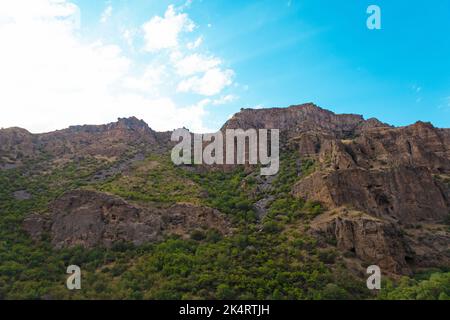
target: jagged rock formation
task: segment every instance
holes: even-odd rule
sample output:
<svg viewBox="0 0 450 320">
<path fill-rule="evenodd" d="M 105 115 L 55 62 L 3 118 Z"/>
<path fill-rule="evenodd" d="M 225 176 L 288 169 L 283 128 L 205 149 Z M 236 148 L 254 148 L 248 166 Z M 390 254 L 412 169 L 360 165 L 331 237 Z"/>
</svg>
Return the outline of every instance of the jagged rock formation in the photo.
<svg viewBox="0 0 450 320">
<path fill-rule="evenodd" d="M 243 109 L 226 122 L 222 129 L 279 129 L 288 137 L 294 137 L 304 132 L 319 132 L 331 135 L 338 138 L 343 138 L 355 135 L 369 128 L 378 127 L 388 127 L 388 125 L 382 123 L 376 119 L 364 120 L 362 116 L 350 114 L 343 114 L 339 115 L 319 107 L 311 103 L 285 108 L 255 109 Z"/>
<path fill-rule="evenodd" d="M 343 206 L 361 211 L 378 219 L 387 226 L 392 226 L 392 220 L 401 231 L 405 231 L 414 226 L 420 226 L 422 231 L 415 231 L 415 236 L 404 239 L 398 236 L 393 238 L 400 242 L 406 241 L 412 249 L 408 257 L 400 251 L 384 251 L 384 258 L 379 261 L 373 256 L 372 262 L 387 265 L 392 272 L 409 270 L 405 267 L 406 261 L 412 266 L 428 265 L 423 256 L 425 251 L 427 256 L 433 251 L 436 265 L 448 265 L 450 260 L 450 235 L 445 232 L 436 238 L 436 243 L 443 241 L 447 243 L 447 248 L 442 251 L 442 246 L 430 245 L 426 251 L 418 248 L 419 238 L 431 238 L 424 225 L 442 225 L 450 212 L 450 189 L 448 183 L 443 182 L 450 176 L 450 131 L 446 129 L 438 129 L 429 124 L 419 122 L 411 126 L 401 128 L 379 127 L 365 129 L 352 139 L 343 140 L 327 135 L 315 133 L 305 133 L 291 140 L 298 152 L 316 160 L 319 168 L 311 175 L 299 181 L 293 189 L 293 194 L 299 197 L 321 201 L 328 209 L 338 208 Z M 343 239 L 368 247 L 369 243 L 355 239 L 354 235 L 344 233 Z M 382 250 L 384 242 L 393 242 L 380 233 L 379 239 L 384 239 L 369 245 Z M 357 255 L 365 261 L 369 256 L 357 251 Z M 388 257 L 397 264 L 383 262 Z M 329 229 L 335 229 L 335 222 L 330 222 Z M 443 226 L 439 229 L 447 229 Z"/>
<path fill-rule="evenodd" d="M 348 210 L 344 208 L 340 208 L 322 215 L 315 219 L 312 224 L 313 233 L 326 238 L 335 239 L 340 250 L 353 253 L 358 257 L 365 261 L 372 261 L 377 264 L 384 270 L 388 270 L 394 273 L 401 274 L 410 273 L 410 268 L 405 261 L 412 258 L 412 252 L 399 227 L 393 222 L 371 216 L 362 212 Z"/>
<path fill-rule="evenodd" d="M 224 234 L 230 232 L 230 226 L 225 216 L 218 211 L 210 208 L 185 204 L 175 204 L 168 208 L 144 207 L 133 205 L 118 197 L 98 192 L 83 190 L 78 190 L 67 193 L 52 203 L 49 208 L 49 212 L 45 214 L 33 214 L 25 219 L 23 227 L 35 240 L 39 240 L 44 233 L 49 233 L 53 246 L 57 248 L 70 247 L 78 245 L 89 248 L 97 246 L 104 246 L 109 247 L 116 242 L 131 242 L 137 245 L 160 240 L 166 235 L 175 234 L 186 237 L 195 230 L 214 229 Z"/>
<path fill-rule="evenodd" d="M 369 170 L 358 168 L 332 171 L 328 173 L 317 172 L 297 184 L 294 189 L 295 194 L 310 199 L 321 200 L 329 209 L 345 205 L 371 214 L 378 217 L 390 217 L 400 221 L 407 221 L 411 223 L 427 221 L 432 222 L 442 222 L 448 214 L 449 201 L 448 188 L 434 178 L 430 171 L 426 168 L 405 167 L 401 166 L 386 170 Z"/>
<path fill-rule="evenodd" d="M 306 150 L 305 154 L 316 158 L 321 166 L 319 170 L 296 185 L 293 192 L 306 197 L 321 200 L 330 207 L 348 205 L 377 216 L 387 215 L 400 220 L 419 221 L 441 221 L 449 214 L 449 188 L 438 178 L 450 175 L 450 131 L 434 128 L 430 125 L 419 123 L 412 126 L 403 128 L 379 128 L 363 132 L 360 136 L 352 140 L 338 140 L 325 136 L 301 136 L 295 142 L 300 153 Z"/>
</svg>

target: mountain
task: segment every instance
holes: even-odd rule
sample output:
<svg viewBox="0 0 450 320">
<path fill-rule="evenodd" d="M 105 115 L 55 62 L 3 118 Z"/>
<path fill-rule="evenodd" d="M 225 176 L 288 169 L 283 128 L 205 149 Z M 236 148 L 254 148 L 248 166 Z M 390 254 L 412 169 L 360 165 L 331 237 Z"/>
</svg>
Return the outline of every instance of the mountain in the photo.
<svg viewBox="0 0 450 320">
<path fill-rule="evenodd" d="M 286 134 L 287 137 L 295 137 L 304 132 L 318 132 L 331 135 L 337 138 L 345 138 L 358 134 L 368 128 L 383 127 L 389 127 L 376 119 L 364 120 L 363 116 L 351 114 L 335 114 L 332 112 L 321 108 L 311 103 L 306 104 L 284 108 L 258 109 L 243 109 L 232 117 L 223 127 L 225 129 L 248 129 L 252 128 L 263 129 L 279 129 Z"/>
<path fill-rule="evenodd" d="M 359 115 L 338 115 L 310 104 L 286 108 L 257 110 L 244 109 L 225 124 L 224 128 L 278 128 L 285 133 L 285 143 L 296 152 L 296 159 L 309 158 L 315 162 L 315 172 L 295 183 L 291 191 L 296 197 L 321 202 L 329 211 L 312 222 L 312 228 L 318 235 L 334 238 L 341 250 L 354 252 L 357 257 L 368 262 L 373 262 L 394 273 L 411 273 L 411 268 L 445 266 L 450 266 L 450 237 L 444 225 L 450 213 L 450 129 L 435 129 L 431 124 L 420 122 L 407 127 L 395 128 L 374 119 L 365 120 Z"/>
<path fill-rule="evenodd" d="M 95 156 L 116 157 L 137 148 L 145 150 L 147 148 L 156 146 L 162 140 L 168 139 L 163 133 L 156 133 L 143 121 L 133 117 L 128 119 L 123 118 L 114 123 L 96 126 L 94 125 L 74 126 L 67 129 L 41 134 L 32 134 L 23 129 L 18 128 L 0 129 L 0 152 L 3 164 L 8 163 L 20 164 L 22 158 L 36 157 L 45 154 L 52 156 L 66 158 L 75 155 L 86 155 Z"/>
<path fill-rule="evenodd" d="M 43 134 L 32 134 L 21 128 L 0 129 L 0 239 L 5 253 L 0 260 L 0 297 L 22 297 L 32 291 L 32 297 L 71 298 L 70 294 L 61 291 L 57 277 L 48 276 L 44 283 L 37 275 L 64 262 L 86 265 L 92 278 L 92 290 L 74 297 L 181 298 L 332 298 L 336 295 L 351 298 L 365 298 L 373 296 L 362 289 L 367 265 L 379 265 L 385 275 L 394 281 L 403 275 L 413 276 L 428 270 L 447 270 L 450 266 L 450 129 L 440 129 L 422 121 L 407 127 L 394 127 L 376 120 L 350 114 L 338 115 L 310 103 L 286 108 L 243 109 L 224 124 L 223 129 L 280 129 L 280 172 L 275 176 L 261 177 L 257 166 L 234 166 L 230 169 L 217 166 L 174 166 L 170 160 L 171 132 L 155 132 L 143 121 L 133 117 L 105 125 L 85 125 Z M 121 285 L 101 292 L 95 291 L 95 282 L 108 281 L 109 277 Z M 20 277 L 18 270 L 33 269 L 26 277 Z M 139 273 L 145 269 L 156 276 Z M 46 289 L 29 289 L 38 284 Z"/>
</svg>

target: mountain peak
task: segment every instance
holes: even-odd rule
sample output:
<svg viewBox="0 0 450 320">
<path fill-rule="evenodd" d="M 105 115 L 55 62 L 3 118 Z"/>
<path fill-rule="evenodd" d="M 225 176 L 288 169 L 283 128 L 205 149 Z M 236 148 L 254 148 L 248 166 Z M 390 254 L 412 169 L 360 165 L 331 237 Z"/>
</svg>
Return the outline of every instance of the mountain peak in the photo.
<svg viewBox="0 0 450 320">
<path fill-rule="evenodd" d="M 0 128 L 0 132 L 1 132 L 4 134 L 8 134 L 25 135 L 31 135 L 31 134 L 28 130 L 18 127 L 10 127 L 8 128 Z"/>
<path fill-rule="evenodd" d="M 124 126 L 130 129 L 150 129 L 147 123 L 143 120 L 141 120 L 134 116 L 126 118 L 118 118 L 118 121 L 115 123 L 120 126 Z"/>
<path fill-rule="evenodd" d="M 248 129 L 252 128 L 277 129 L 287 131 L 289 135 L 293 136 L 299 133 L 307 131 L 319 131 L 327 133 L 337 137 L 343 137 L 350 136 L 366 128 L 381 127 L 389 126 L 376 119 L 365 120 L 362 115 L 350 114 L 336 114 L 328 110 L 322 108 L 313 103 L 304 103 L 306 104 L 293 105 L 287 108 L 248 109 L 243 109 L 226 122 L 223 129 Z"/>
</svg>

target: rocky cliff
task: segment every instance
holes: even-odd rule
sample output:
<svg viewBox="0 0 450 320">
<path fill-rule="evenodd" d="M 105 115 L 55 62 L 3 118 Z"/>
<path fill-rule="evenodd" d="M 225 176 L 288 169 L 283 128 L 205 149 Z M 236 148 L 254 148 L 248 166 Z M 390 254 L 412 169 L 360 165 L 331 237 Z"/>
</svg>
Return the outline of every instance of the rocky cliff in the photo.
<svg viewBox="0 0 450 320">
<path fill-rule="evenodd" d="M 278 129 L 288 137 L 295 137 L 304 132 L 318 132 L 331 135 L 338 138 L 344 138 L 353 136 L 369 128 L 382 127 L 388 127 L 388 125 L 382 123 L 376 119 L 364 120 L 363 116 L 350 114 L 337 114 L 321 108 L 312 103 L 298 105 L 285 108 L 255 109 L 243 109 L 226 122 L 222 129 L 248 129 L 252 128 L 261 129 Z"/>
<path fill-rule="evenodd" d="M 450 214 L 450 130 L 435 128 L 429 123 L 418 122 L 411 126 L 396 128 L 374 119 L 365 120 L 359 115 L 338 115 L 311 104 L 306 104 L 287 108 L 255 110 L 244 109 L 227 122 L 223 128 L 280 128 L 284 149 L 294 149 L 299 161 L 314 161 L 315 169 L 312 174 L 298 179 L 291 191 L 295 197 L 322 203 L 329 212 L 333 211 L 334 215 L 325 214 L 313 222 L 313 234 L 321 238 L 329 236 L 333 237 L 341 251 L 350 251 L 367 263 L 378 264 L 393 273 L 409 273 L 413 267 L 450 266 L 450 236 L 446 222 Z M 345 210 L 352 210 L 361 214 L 351 215 Z M 422 243 L 426 239 L 429 246 L 425 249 Z"/>
<path fill-rule="evenodd" d="M 52 243 L 55 248 L 72 247 L 77 245 L 88 248 L 99 246 L 111 247 L 115 243 L 123 242 L 137 245 L 162 240 L 164 235 L 172 235 L 189 236 L 192 232 L 213 229 L 223 234 L 229 233 L 230 225 L 225 216 L 217 210 L 205 207 L 188 204 L 176 204 L 163 209 L 151 206 L 142 207 L 131 204 L 118 197 L 102 193 L 85 190 L 79 190 L 67 193 L 53 202 L 45 214 L 32 214 L 25 219 L 23 227 L 35 240 L 40 240 L 44 234 L 49 234 Z"/>
<path fill-rule="evenodd" d="M 348 253 L 365 264 L 378 264 L 392 274 L 408 274 L 420 268 L 450 266 L 450 236 L 448 226 L 450 210 L 450 130 L 435 128 L 431 124 L 421 122 L 405 127 L 393 127 L 374 119 L 366 120 L 360 115 L 338 115 L 310 104 L 261 110 L 243 109 L 224 124 L 223 129 L 275 128 L 281 131 L 281 156 L 293 154 L 298 168 L 304 168 L 304 163 L 313 163 L 305 173 L 299 169 L 288 179 L 293 182 L 287 192 L 298 201 L 320 202 L 324 210 L 318 217 L 305 223 L 310 224 L 308 232 L 327 247 L 331 241 L 343 254 Z M 77 245 L 91 247 L 99 245 L 108 246 L 120 240 L 137 244 L 157 241 L 170 234 L 186 235 L 198 229 L 216 228 L 226 235 L 232 225 L 220 212 L 198 203 L 209 198 L 209 189 L 197 194 L 197 180 L 177 180 L 178 173 L 165 180 L 160 176 L 155 183 L 153 160 L 141 166 L 133 165 L 151 155 L 170 155 L 170 133 L 157 133 L 136 117 L 101 126 L 80 126 L 50 133 L 35 135 L 18 128 L 0 130 L 0 170 L 10 170 L 37 159 L 42 163 L 49 160 L 52 164 L 84 157 L 106 158 L 111 165 L 105 168 L 95 167 L 89 179 L 102 181 L 119 176 L 112 190 L 120 196 L 99 192 L 77 190 L 69 192 L 53 200 L 44 214 L 32 214 L 25 220 L 24 227 L 34 239 L 39 239 L 44 234 L 48 233 L 54 246 L 58 248 Z M 278 195 L 253 192 L 247 195 L 261 221 Z M 269 190 L 276 179 L 260 180 L 260 189 Z M 154 203 L 155 193 L 166 202 L 170 203 L 169 207 Z M 248 205 L 233 204 L 233 210 L 248 210 Z M 240 184 L 242 189 L 249 185 L 247 179 Z M 140 171 L 139 177 L 125 173 Z M 252 175 L 252 169 L 247 167 L 246 174 Z M 167 191 L 168 183 L 174 184 L 173 188 Z M 196 196 L 189 197 L 191 190 Z"/>
</svg>

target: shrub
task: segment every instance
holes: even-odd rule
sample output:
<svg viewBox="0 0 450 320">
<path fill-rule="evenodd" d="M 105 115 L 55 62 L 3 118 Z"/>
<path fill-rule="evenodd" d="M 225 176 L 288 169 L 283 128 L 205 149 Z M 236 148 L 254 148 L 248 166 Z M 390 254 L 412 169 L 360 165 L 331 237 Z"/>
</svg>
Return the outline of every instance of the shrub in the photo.
<svg viewBox="0 0 450 320">
<path fill-rule="evenodd" d="M 282 231 L 282 227 L 277 223 L 273 221 L 269 221 L 265 223 L 264 222 L 263 228 L 264 232 L 269 233 L 278 233 Z"/>
<path fill-rule="evenodd" d="M 201 241 L 207 238 L 204 232 L 200 230 L 195 230 L 191 233 L 190 238 L 196 241 Z"/>
</svg>

